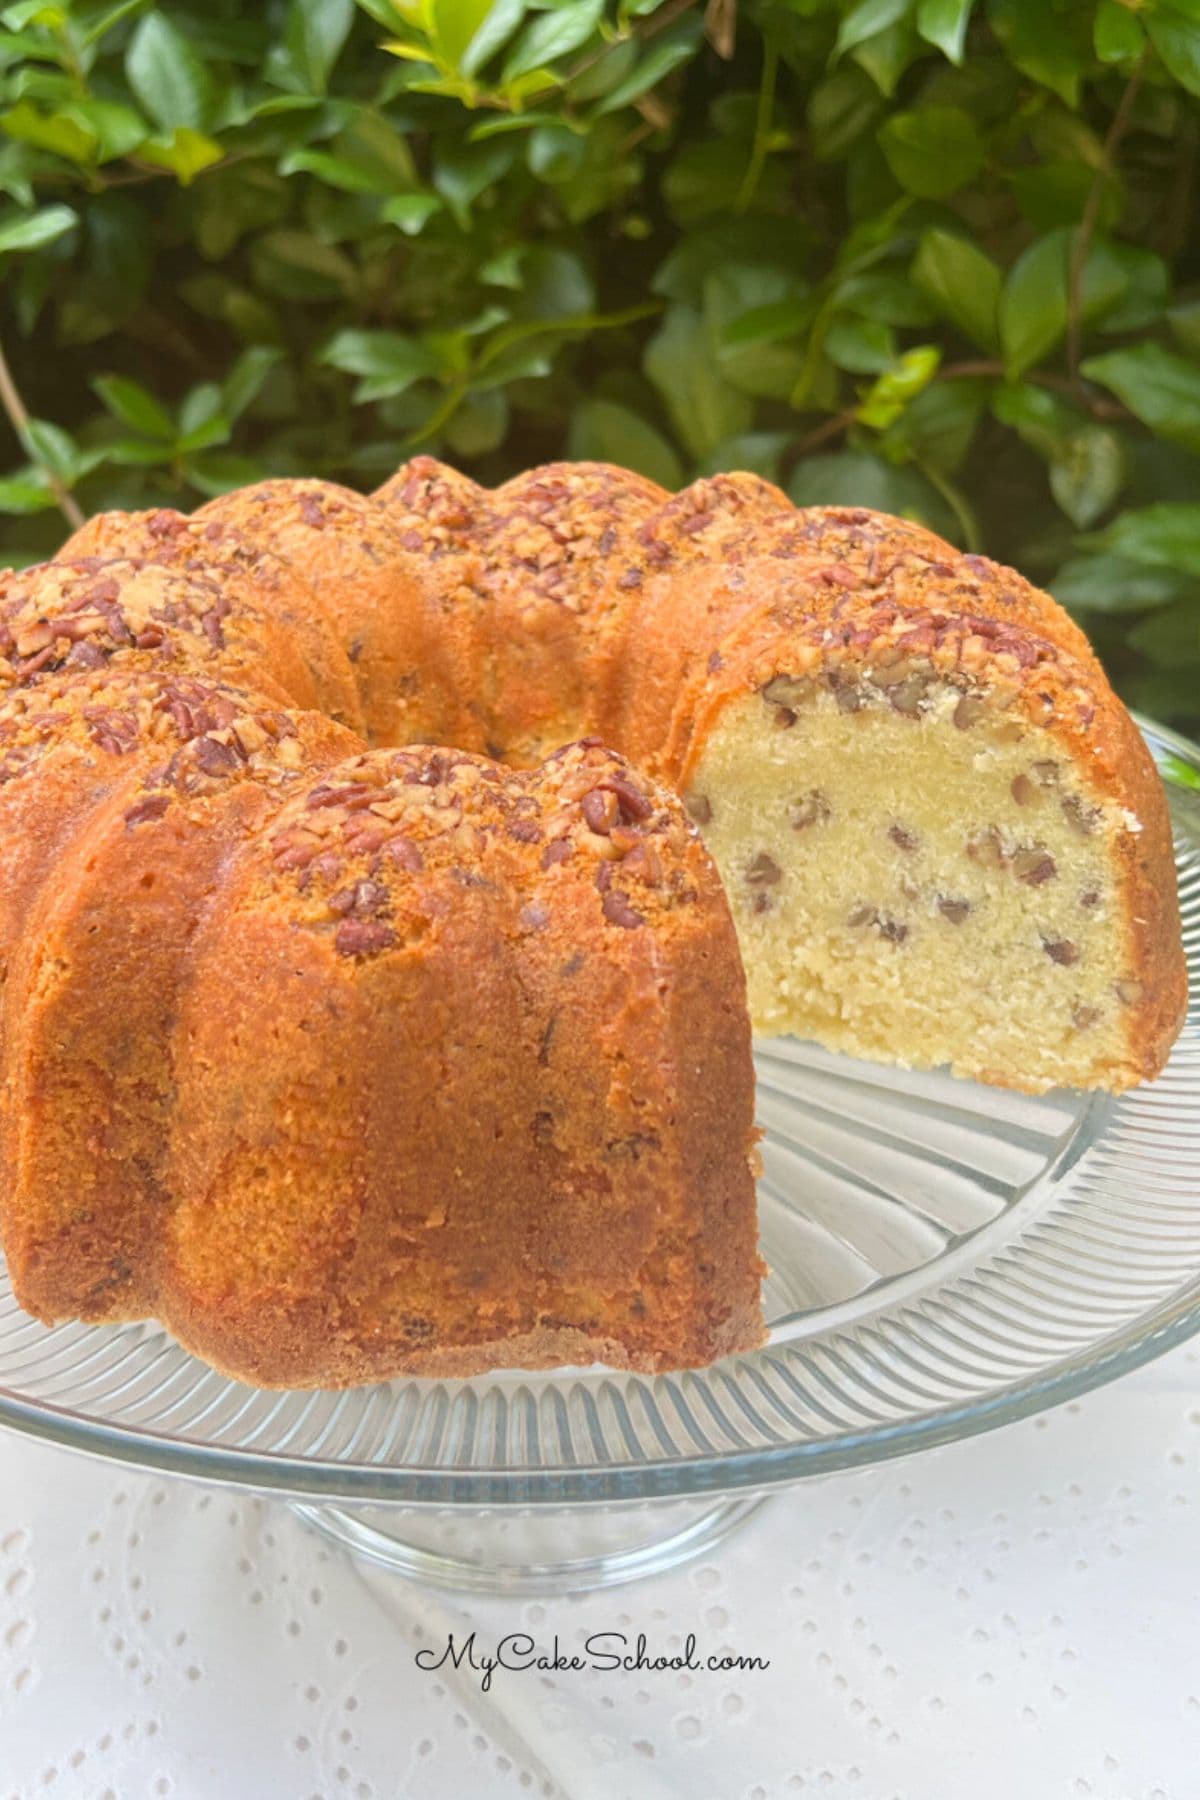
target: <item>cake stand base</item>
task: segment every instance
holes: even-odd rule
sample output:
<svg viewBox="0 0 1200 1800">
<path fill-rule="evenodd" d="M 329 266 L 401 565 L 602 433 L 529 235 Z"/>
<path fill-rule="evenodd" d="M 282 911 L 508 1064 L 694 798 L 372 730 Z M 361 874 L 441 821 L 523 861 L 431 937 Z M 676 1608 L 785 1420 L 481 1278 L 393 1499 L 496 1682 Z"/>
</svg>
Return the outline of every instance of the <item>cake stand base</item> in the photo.
<svg viewBox="0 0 1200 1800">
<path fill-rule="evenodd" d="M 767 1497 L 753 1494 L 727 1500 L 676 1501 L 553 1510 L 531 1509 L 512 1511 L 402 1509 L 293 1503 L 293 1510 L 308 1526 L 360 1557 L 414 1580 L 465 1593 L 515 1595 L 560 1594 L 596 1590 L 656 1574 L 708 1552 L 759 1509 Z"/>
</svg>

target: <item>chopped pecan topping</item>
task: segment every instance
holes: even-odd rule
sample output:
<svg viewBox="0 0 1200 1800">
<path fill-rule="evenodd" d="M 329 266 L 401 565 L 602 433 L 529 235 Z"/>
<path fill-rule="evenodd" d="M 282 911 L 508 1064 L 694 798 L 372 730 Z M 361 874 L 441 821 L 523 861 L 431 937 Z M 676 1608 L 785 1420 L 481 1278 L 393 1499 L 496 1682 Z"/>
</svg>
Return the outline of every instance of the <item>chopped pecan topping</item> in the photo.
<svg viewBox="0 0 1200 1800">
<path fill-rule="evenodd" d="M 124 813 L 124 821 L 127 828 L 132 828 L 140 824 L 162 817 L 169 805 L 169 796 L 165 794 L 154 794 L 145 797 L 136 803 Z"/>
<path fill-rule="evenodd" d="M 350 916 L 341 920 L 335 934 L 335 947 L 338 953 L 345 956 L 361 956 L 374 954 L 394 946 L 397 941 L 396 933 L 390 926 L 378 919 Z"/>
<path fill-rule="evenodd" d="M 645 924 L 644 916 L 631 905 L 628 896 L 615 889 L 610 889 L 603 895 L 602 908 L 604 916 L 609 922 L 626 929 L 634 929 Z"/>
</svg>

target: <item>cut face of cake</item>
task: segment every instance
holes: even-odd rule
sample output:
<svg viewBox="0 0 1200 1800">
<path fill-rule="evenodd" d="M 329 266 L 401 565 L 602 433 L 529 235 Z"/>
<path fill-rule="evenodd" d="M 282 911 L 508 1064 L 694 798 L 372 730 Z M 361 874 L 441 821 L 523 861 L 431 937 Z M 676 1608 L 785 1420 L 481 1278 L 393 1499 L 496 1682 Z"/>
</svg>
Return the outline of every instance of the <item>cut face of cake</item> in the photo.
<svg viewBox="0 0 1200 1800">
<path fill-rule="evenodd" d="M 1064 650 L 984 621 L 931 620 L 929 614 L 856 610 L 847 643 L 827 630 L 748 650 L 702 695 L 682 774 L 688 806 L 721 870 L 737 921 L 755 1026 L 765 1034 L 793 1033 L 850 1053 L 1036 1091 L 1060 1085 L 1127 1087 L 1157 1070 L 1176 1034 L 1186 995 L 1178 957 L 1174 886 L 1160 877 L 1171 856 L 1160 785 L 1143 741 L 1121 708 L 1101 705 L 1093 672 Z"/>
</svg>

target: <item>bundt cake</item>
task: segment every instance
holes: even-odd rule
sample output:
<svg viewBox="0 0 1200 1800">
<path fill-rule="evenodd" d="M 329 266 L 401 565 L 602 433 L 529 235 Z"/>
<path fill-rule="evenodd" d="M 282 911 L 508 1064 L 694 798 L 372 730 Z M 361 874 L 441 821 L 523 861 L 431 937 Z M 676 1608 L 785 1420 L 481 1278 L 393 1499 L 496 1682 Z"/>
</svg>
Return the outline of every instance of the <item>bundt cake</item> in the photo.
<svg viewBox="0 0 1200 1800">
<path fill-rule="evenodd" d="M 0 1226 L 18 1299 L 45 1319 L 156 1317 L 216 1365 L 263 1384 L 324 1384 L 598 1358 L 643 1370 L 694 1365 L 759 1341 L 750 1032 L 794 1033 L 849 1052 L 1037 1091 L 1061 1084 L 1119 1090 L 1159 1072 L 1181 1021 L 1185 987 L 1166 800 L 1147 751 L 1077 626 L 1022 578 L 906 522 L 851 508 L 798 509 L 757 476 L 717 476 L 674 495 L 604 464 L 549 465 L 492 491 L 418 456 L 369 499 L 322 480 L 272 481 L 211 501 L 196 514 L 101 515 L 44 568 L 0 576 L 0 1177 Z"/>
<path fill-rule="evenodd" d="M 678 800 L 596 744 L 569 745 L 538 771 L 517 772 L 463 752 L 376 749 L 310 703 L 315 679 L 338 673 L 334 654 L 288 655 L 284 626 L 303 589 L 297 581 L 226 581 L 178 554 L 188 532 L 161 530 L 173 563 L 79 557 L 8 578 L 0 594 L 0 889 L 3 1241 L 16 1294 L 44 1319 L 157 1317 L 191 1348 L 233 1374 L 269 1385 L 349 1384 L 405 1371 L 456 1374 L 507 1362 L 607 1361 L 648 1369 L 696 1364 L 760 1340 L 753 1178 L 753 1076 L 744 983 L 730 913 L 713 866 Z"/>
</svg>

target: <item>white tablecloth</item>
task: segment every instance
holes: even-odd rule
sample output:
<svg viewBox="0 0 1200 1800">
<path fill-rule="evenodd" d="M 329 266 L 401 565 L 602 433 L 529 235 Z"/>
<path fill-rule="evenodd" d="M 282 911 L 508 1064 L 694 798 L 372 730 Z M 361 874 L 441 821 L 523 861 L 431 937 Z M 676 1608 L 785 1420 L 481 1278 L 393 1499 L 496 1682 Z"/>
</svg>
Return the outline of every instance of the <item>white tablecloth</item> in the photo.
<svg viewBox="0 0 1200 1800">
<path fill-rule="evenodd" d="M 778 1497 L 709 1559 L 639 1584 L 573 1599 L 456 1601 L 355 1563 L 324 1545 L 279 1504 L 141 1474 L 0 1436 L 0 1797 L 183 1800 L 474 1800 L 530 1794 L 582 1800 L 791 1800 L 1059 1800 L 1196 1800 L 1200 1793 L 1200 1351 L 1187 1347 L 1112 1388 L 1038 1419 L 912 1460 L 800 1487 Z M 417 1669 L 414 1653 L 474 1626 L 480 1645 L 521 1630 L 567 1651 L 595 1632 L 620 1631 L 668 1655 L 693 1631 L 701 1656 L 725 1647 L 770 1658 L 769 1670 L 749 1673 L 499 1672 L 485 1696 L 475 1675 Z"/>
</svg>

